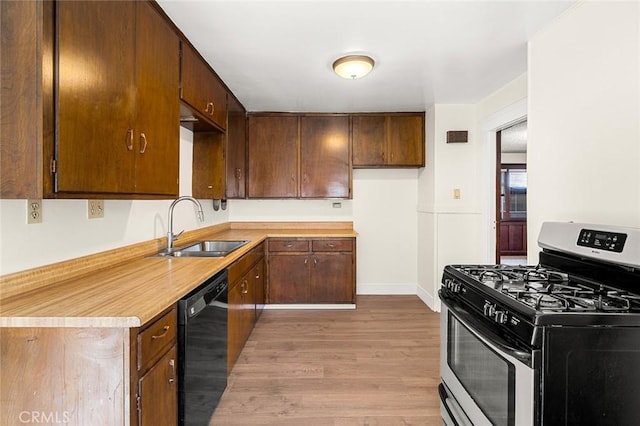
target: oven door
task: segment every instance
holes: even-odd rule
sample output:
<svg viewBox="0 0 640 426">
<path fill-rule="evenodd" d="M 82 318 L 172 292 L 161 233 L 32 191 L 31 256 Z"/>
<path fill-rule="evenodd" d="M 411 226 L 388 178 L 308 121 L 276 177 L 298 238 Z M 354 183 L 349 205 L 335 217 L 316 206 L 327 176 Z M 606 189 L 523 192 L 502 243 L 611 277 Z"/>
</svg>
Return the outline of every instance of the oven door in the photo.
<svg viewBox="0 0 640 426">
<path fill-rule="evenodd" d="M 442 298 L 443 308 L 441 314 L 441 377 L 444 386 L 440 387 L 442 417 L 445 425 L 472 425 L 521 426 L 534 424 L 536 371 L 532 366 L 532 353 L 514 348 L 487 325 L 486 320 L 475 317 L 454 301 Z"/>
</svg>

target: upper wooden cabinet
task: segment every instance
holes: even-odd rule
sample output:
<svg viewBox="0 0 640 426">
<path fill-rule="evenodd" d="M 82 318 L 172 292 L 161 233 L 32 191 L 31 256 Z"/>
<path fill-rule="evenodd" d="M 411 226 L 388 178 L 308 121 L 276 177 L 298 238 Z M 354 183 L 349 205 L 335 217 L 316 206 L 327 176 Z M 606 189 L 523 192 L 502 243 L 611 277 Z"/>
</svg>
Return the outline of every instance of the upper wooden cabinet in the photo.
<svg viewBox="0 0 640 426">
<path fill-rule="evenodd" d="M 216 130 L 212 130 L 208 132 L 193 132 L 193 139 L 192 187 L 192 195 L 197 198 L 204 199 L 220 200 L 225 198 L 225 134 Z"/>
<path fill-rule="evenodd" d="M 58 137 L 56 167 L 56 192 L 71 193 L 152 194 L 172 197 L 178 194 L 179 133 L 179 103 L 177 96 L 179 81 L 179 39 L 162 17 L 146 2 L 57 2 L 58 90 L 57 106 L 58 120 Z"/>
<path fill-rule="evenodd" d="M 304 114 L 273 113 L 269 114 L 250 114 L 248 120 L 248 198 L 351 198 L 350 142 L 349 137 L 349 117 L 343 114 Z"/>
<path fill-rule="evenodd" d="M 0 129 L 0 198 L 42 198 L 52 190 L 53 182 L 49 167 L 54 144 L 53 111 L 53 50 L 54 34 L 53 3 L 38 1 L 0 1 L 0 52 L 0 74 L 2 79 L 0 99 L 1 122 Z"/>
<path fill-rule="evenodd" d="M 301 157 L 300 173 L 301 177 L 300 188 L 300 195 L 304 198 L 322 198 L 326 197 L 345 198 L 351 198 L 351 178 L 349 132 L 349 117 L 345 115 L 312 115 L 300 117 L 300 145 Z"/>
<path fill-rule="evenodd" d="M 181 70 L 181 85 L 180 96 L 183 101 L 191 107 L 191 111 L 197 114 L 198 118 L 213 123 L 219 130 L 225 130 L 227 126 L 227 90 L 209 66 L 193 48 L 188 44 L 183 42 L 182 47 Z"/>
<path fill-rule="evenodd" d="M 179 40 L 169 24 L 151 3 L 127 1 L 119 2 L 98 1 L 56 2 L 2 2 L 2 184 L 2 198 L 69 198 L 98 196 L 106 198 L 171 198 L 178 194 L 179 134 Z"/>
<path fill-rule="evenodd" d="M 233 96 L 229 94 L 228 101 L 228 113 L 226 137 L 226 198 L 246 198 L 246 111 L 242 104 Z"/>
<path fill-rule="evenodd" d="M 424 112 L 419 113 L 387 113 L 353 114 L 352 119 L 353 167 L 425 167 L 425 117 Z"/>
<path fill-rule="evenodd" d="M 274 115 L 248 115 L 248 198 L 296 198 L 298 194 L 298 117 L 294 115 L 278 114 Z"/>
</svg>

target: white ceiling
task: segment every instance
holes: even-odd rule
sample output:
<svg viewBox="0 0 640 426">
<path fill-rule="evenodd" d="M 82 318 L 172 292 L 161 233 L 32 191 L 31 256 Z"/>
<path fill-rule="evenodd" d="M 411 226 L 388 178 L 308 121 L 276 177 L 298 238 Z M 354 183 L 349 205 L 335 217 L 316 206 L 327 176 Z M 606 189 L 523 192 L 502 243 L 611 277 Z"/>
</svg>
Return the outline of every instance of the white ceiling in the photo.
<svg viewBox="0 0 640 426">
<path fill-rule="evenodd" d="M 295 111 L 340 112 L 363 111 L 421 111 L 436 103 L 475 103 L 527 70 L 527 41 L 538 31 L 573 4 L 575 0 L 531 1 L 443 1 L 421 0 L 408 1 L 324 0 L 307 1 L 231 0 L 222 1 L 158 0 L 160 5 L 200 52 L 249 111 Z M 335 59 L 349 53 L 367 53 L 375 59 L 376 65 L 371 74 L 359 80 L 345 80 L 332 73 L 331 65 Z"/>
</svg>

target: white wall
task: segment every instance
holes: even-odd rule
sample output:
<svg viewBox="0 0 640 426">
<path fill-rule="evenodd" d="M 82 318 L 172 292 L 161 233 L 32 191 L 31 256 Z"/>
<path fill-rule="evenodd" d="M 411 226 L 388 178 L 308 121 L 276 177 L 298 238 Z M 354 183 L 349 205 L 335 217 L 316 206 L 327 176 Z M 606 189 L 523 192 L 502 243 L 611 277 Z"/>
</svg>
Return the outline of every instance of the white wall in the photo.
<svg viewBox="0 0 640 426">
<path fill-rule="evenodd" d="M 26 224 L 26 200 L 0 200 L 0 275 L 23 270 L 156 238 L 166 236 L 168 210 L 171 200 L 144 201 L 118 200 L 105 200 L 105 218 L 87 220 L 87 200 L 58 200 L 43 200 L 43 219 L 41 224 Z M 193 204 L 186 201 L 177 205 L 174 212 L 174 231 L 188 230 L 228 221 L 228 211 L 214 211 L 211 201 L 203 200 L 205 222 L 198 222 Z M 191 132 L 181 128 L 180 173 L 180 195 L 191 195 L 192 137 Z"/>
<path fill-rule="evenodd" d="M 229 200 L 230 220 L 237 221 L 353 221 L 355 230 L 359 233 L 357 240 L 357 294 L 415 294 L 417 278 L 417 227 L 416 208 L 417 186 L 417 169 L 356 169 L 353 173 L 353 200 Z M 341 208 L 333 208 L 333 202 L 341 202 Z"/>
<path fill-rule="evenodd" d="M 418 294 L 432 309 L 439 310 L 439 301 L 437 297 L 442 271 L 445 265 L 453 263 L 478 263 L 481 256 L 480 230 L 481 226 L 480 220 L 478 176 L 479 170 L 476 126 L 475 105 L 436 105 L 428 111 L 427 133 L 428 137 L 428 166 L 419 176 L 418 227 L 419 231 L 418 254 L 420 266 L 419 273 Z M 469 130 L 469 139 L 467 143 L 446 143 L 446 132 L 451 130 Z M 460 189 L 460 199 L 454 199 L 454 189 Z"/>
<path fill-rule="evenodd" d="M 558 220 L 640 227 L 640 2 L 597 2 L 585 1 L 577 4 L 531 40 L 529 47 L 528 196 L 529 228 L 538 229 L 544 220 Z M 529 232 L 528 247 L 536 246 L 536 234 Z M 537 253 L 530 251 L 529 262 L 537 262 Z"/>
</svg>

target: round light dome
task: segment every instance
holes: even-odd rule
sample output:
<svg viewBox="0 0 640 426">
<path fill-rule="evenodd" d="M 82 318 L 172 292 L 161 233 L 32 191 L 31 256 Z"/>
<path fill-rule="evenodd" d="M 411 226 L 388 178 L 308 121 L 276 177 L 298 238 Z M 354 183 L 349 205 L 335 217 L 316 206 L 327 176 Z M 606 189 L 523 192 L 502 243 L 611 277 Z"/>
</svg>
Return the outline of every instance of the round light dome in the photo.
<svg viewBox="0 0 640 426">
<path fill-rule="evenodd" d="M 333 68 L 336 74 L 347 79 L 355 79 L 360 78 L 368 74 L 373 69 L 374 61 L 371 57 L 360 55 L 350 55 L 337 59 L 333 64 Z"/>
</svg>

